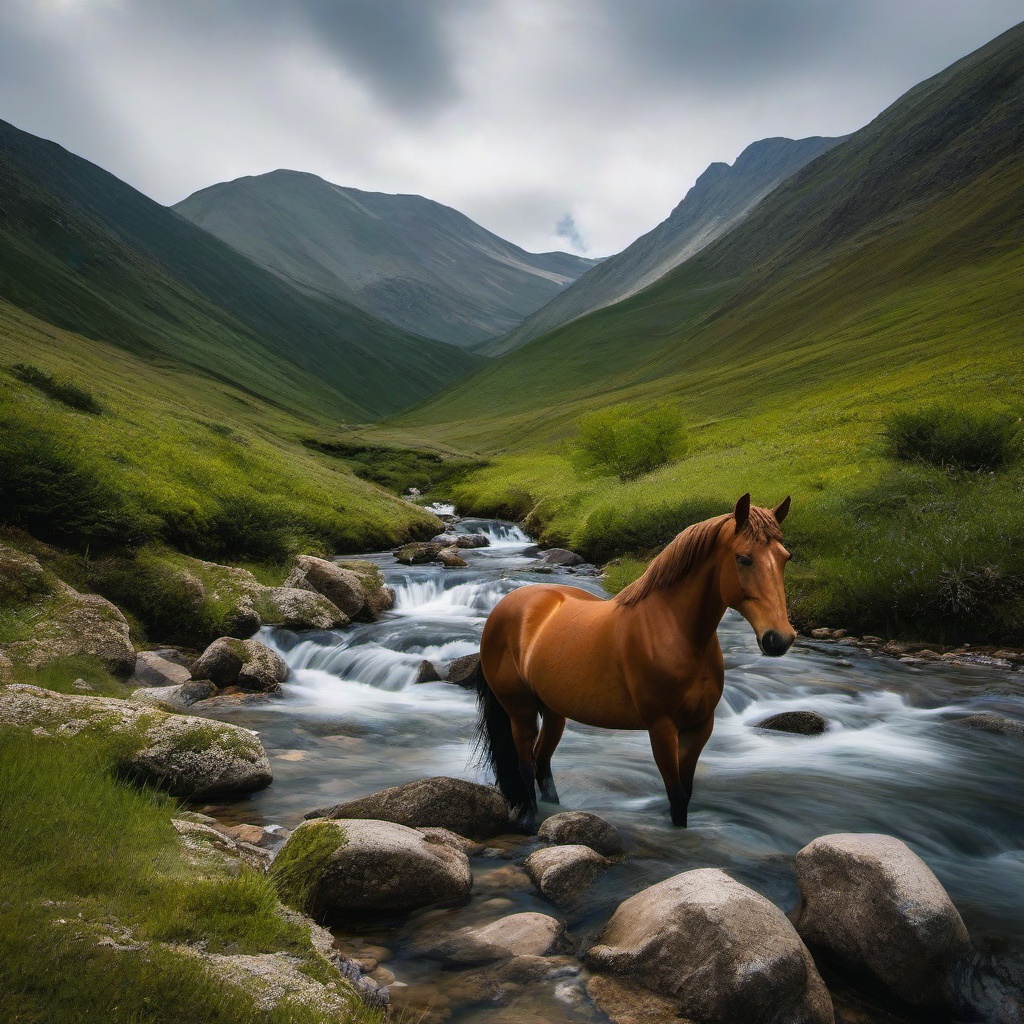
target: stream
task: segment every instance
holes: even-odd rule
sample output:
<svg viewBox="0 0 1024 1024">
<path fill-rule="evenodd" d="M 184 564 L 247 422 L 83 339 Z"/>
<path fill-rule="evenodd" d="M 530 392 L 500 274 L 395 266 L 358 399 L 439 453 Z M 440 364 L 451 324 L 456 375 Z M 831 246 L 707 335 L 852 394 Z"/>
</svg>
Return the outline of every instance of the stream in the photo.
<svg viewBox="0 0 1024 1024">
<path fill-rule="evenodd" d="M 719 867 L 789 912 L 798 900 L 793 855 L 811 839 L 830 832 L 885 832 L 903 839 L 924 859 L 948 890 L 979 948 L 1024 950 L 1024 816 L 1021 812 L 1021 766 L 1024 747 L 1019 739 L 964 729 L 950 719 L 982 711 L 1024 719 L 1024 673 L 941 663 L 909 664 L 839 643 L 799 639 L 787 657 L 762 658 L 748 623 L 730 611 L 718 631 L 726 661 L 726 684 L 714 731 L 698 765 L 688 830 L 671 827 L 663 788 L 645 733 L 607 731 L 569 723 L 553 764 L 562 809 L 588 810 L 604 816 L 621 829 L 632 854 L 600 876 L 581 910 L 565 918 L 530 886 L 499 872 L 537 848 L 535 839 L 497 846 L 472 859 L 476 882 L 469 907 L 444 912 L 454 928 L 529 909 L 561 916 L 585 949 L 619 902 L 645 887 L 691 867 Z M 517 526 L 498 521 L 463 519 L 455 529 L 487 534 L 490 547 L 460 551 L 470 565 L 464 569 L 399 565 L 389 552 L 365 556 L 379 565 L 397 597 L 394 609 L 375 623 L 303 635 L 265 628 L 257 638 L 281 653 L 292 670 L 282 698 L 223 711 L 218 717 L 258 731 L 273 764 L 274 785 L 215 813 L 236 822 L 275 823 L 293 829 L 307 811 L 424 777 L 448 775 L 489 782 L 471 762 L 476 711 L 474 694 L 447 683 L 413 684 L 421 660 L 442 661 L 475 652 L 487 613 L 512 588 L 553 581 L 604 594 L 599 579 L 544 568 L 531 551 L 533 543 Z M 500 1006 L 459 997 L 450 981 L 458 974 L 403 952 L 410 932 L 406 924 L 341 937 L 357 954 L 361 941 L 387 947 L 394 956 L 386 965 L 402 986 L 460 1022 L 606 1020 L 587 1002 L 571 975 L 535 982 Z M 826 734 L 806 738 L 752 727 L 771 713 L 800 709 L 816 710 L 830 722 Z"/>
</svg>

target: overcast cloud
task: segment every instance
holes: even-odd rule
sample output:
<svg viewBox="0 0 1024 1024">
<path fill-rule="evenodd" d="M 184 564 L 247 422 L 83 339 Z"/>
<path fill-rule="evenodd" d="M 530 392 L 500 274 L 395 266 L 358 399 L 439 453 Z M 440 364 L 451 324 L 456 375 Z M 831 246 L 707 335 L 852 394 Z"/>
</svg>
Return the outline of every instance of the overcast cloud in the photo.
<svg viewBox="0 0 1024 1024">
<path fill-rule="evenodd" d="M 531 250 L 564 249 L 596 255 L 616 252 L 666 217 L 710 161 L 732 162 L 748 143 L 770 136 L 842 135 L 859 128 L 907 89 L 1011 26 L 1023 16 L 1017 0 L 494 0 L 0 0 L 0 117 L 94 161 L 164 204 L 215 182 L 285 167 L 313 172 L 337 183 L 375 191 L 419 193 L 455 207 L 487 227 Z"/>
</svg>

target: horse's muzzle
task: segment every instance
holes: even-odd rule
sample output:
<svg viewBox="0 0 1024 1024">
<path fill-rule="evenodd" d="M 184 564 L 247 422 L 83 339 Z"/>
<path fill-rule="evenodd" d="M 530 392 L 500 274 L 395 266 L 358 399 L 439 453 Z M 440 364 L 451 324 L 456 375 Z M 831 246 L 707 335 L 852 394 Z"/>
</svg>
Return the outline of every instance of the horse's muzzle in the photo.
<svg viewBox="0 0 1024 1024">
<path fill-rule="evenodd" d="M 786 636 L 776 630 L 766 630 L 758 639 L 759 646 L 764 656 L 777 657 L 784 655 L 790 648 L 795 638 L 795 633 Z"/>
</svg>

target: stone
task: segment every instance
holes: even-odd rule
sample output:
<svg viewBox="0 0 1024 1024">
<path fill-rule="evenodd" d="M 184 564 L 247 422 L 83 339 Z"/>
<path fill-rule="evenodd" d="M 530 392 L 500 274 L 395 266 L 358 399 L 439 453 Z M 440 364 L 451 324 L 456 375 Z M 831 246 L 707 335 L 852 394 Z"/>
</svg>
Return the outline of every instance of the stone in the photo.
<svg viewBox="0 0 1024 1024">
<path fill-rule="evenodd" d="M 488 537 L 482 534 L 464 534 L 444 533 L 432 538 L 431 543 L 439 544 L 445 547 L 453 546 L 464 549 L 475 549 L 489 546 L 490 542 Z"/>
<path fill-rule="evenodd" d="M 134 671 L 128 681 L 130 685 L 143 688 L 166 687 L 180 685 L 188 681 L 192 677 L 189 668 L 176 661 L 171 661 L 159 651 L 141 651 L 137 655 Z"/>
<path fill-rule="evenodd" d="M 587 963 L 597 972 L 608 972 L 676 1000 L 683 1015 L 706 1024 L 737 1024 L 756 1021 L 760 1024 L 835 1024 L 831 999 L 807 949 L 785 915 L 770 902 L 718 869 L 705 868 L 684 872 L 639 892 L 618 907 L 598 943 L 587 952 Z"/>
<path fill-rule="evenodd" d="M 446 567 L 455 568 L 465 567 L 469 564 L 458 553 L 458 549 L 454 546 L 450 546 L 439 550 L 436 556 L 436 560 Z"/>
<path fill-rule="evenodd" d="M 602 870 L 609 866 L 609 861 L 588 846 L 580 845 L 565 845 L 545 848 L 536 851 L 527 858 L 524 864 L 525 870 L 542 894 L 556 904 L 570 906 L 578 902 L 584 892 Z"/>
<path fill-rule="evenodd" d="M 953 720 L 955 724 L 963 728 L 1004 736 L 1009 736 L 1019 739 L 1024 739 L 1024 722 L 993 714 L 977 714 Z"/>
<path fill-rule="evenodd" d="M 394 556 L 398 562 L 409 565 L 424 564 L 434 561 L 438 553 L 442 549 L 442 545 L 434 542 L 412 542 L 394 550 Z"/>
<path fill-rule="evenodd" d="M 475 688 L 480 661 L 479 653 L 460 657 L 449 661 L 444 669 L 444 677 L 447 682 L 457 685 Z"/>
<path fill-rule="evenodd" d="M 427 840 L 420 831 L 389 821 L 361 819 L 331 820 L 319 819 L 300 823 L 276 858 L 274 870 L 287 870 L 289 877 L 300 878 L 308 890 L 310 904 L 316 917 L 336 920 L 371 914 L 403 914 L 428 906 L 458 906 L 468 901 L 473 879 L 465 853 Z M 332 853 L 323 855 L 336 842 Z"/>
<path fill-rule="evenodd" d="M 591 975 L 586 982 L 587 992 L 596 1007 L 616 1024 L 694 1024 L 694 1022 L 680 1016 L 677 1004 L 671 1000 L 636 985 L 615 978 L 602 975 Z"/>
<path fill-rule="evenodd" d="M 305 818 L 344 818 L 375 819 L 393 822 L 413 828 L 439 827 L 475 840 L 486 839 L 510 831 L 508 807 L 499 791 L 493 787 L 450 777 L 433 777 L 389 788 L 356 800 L 310 812 Z"/>
<path fill-rule="evenodd" d="M 221 637 L 210 644 L 193 666 L 192 677 L 197 680 L 210 680 L 220 689 L 230 686 L 236 686 L 243 690 L 263 693 L 279 691 L 281 683 L 287 678 L 288 668 L 279 655 L 257 641 Z"/>
<path fill-rule="evenodd" d="M 279 625 L 292 630 L 325 630 L 343 627 L 349 624 L 349 617 L 324 596 L 304 589 L 283 586 L 263 589 L 259 624 Z"/>
<path fill-rule="evenodd" d="M 816 712 L 805 710 L 793 711 L 781 712 L 754 723 L 754 727 L 770 730 L 802 735 L 819 735 L 828 730 L 828 724 L 825 718 Z"/>
<path fill-rule="evenodd" d="M 445 960 L 452 964 L 469 965 L 489 963 L 521 956 L 541 957 L 555 950 L 564 932 L 564 925 L 548 915 L 534 912 L 524 912 L 506 916 L 483 926 L 462 928 L 454 933 L 445 928 L 433 929 L 414 943 L 414 948 L 417 953 Z"/>
<path fill-rule="evenodd" d="M 584 845 L 605 856 L 615 856 L 624 853 L 624 845 L 621 837 L 614 825 L 597 815 L 589 812 L 569 811 L 558 813 L 549 817 L 542 822 L 538 832 L 538 838 L 544 841 L 560 845 Z"/>
<path fill-rule="evenodd" d="M 459 835 L 447 829 L 435 827 L 419 829 L 429 841 L 448 846 L 460 850 L 470 856 L 475 856 L 481 853 L 483 849 L 482 844 Z"/>
<path fill-rule="evenodd" d="M 216 684 L 209 680 L 190 680 L 186 683 L 177 685 L 140 688 L 131 693 L 129 700 L 175 712 L 182 712 L 195 704 L 215 696 L 217 692 Z"/>
<path fill-rule="evenodd" d="M 369 605 L 369 596 L 359 576 L 337 563 L 307 555 L 299 555 L 291 572 L 282 586 L 311 590 L 321 594 L 352 620 L 367 615 L 372 622 L 377 616 Z"/>
<path fill-rule="evenodd" d="M 803 902 L 796 925 L 805 942 L 828 953 L 849 969 L 868 974 L 906 1004 L 922 1009 L 951 1012 L 956 1004 L 952 976 L 956 966 L 971 956 L 972 948 L 967 929 L 945 890 L 926 864 L 901 841 L 889 835 L 844 833 L 820 837 L 803 848 L 796 856 L 796 872 Z"/>
<path fill-rule="evenodd" d="M 428 660 L 422 660 L 418 668 L 414 683 L 418 684 L 423 683 L 445 681 L 434 664 Z"/>
<path fill-rule="evenodd" d="M 551 548 L 542 552 L 540 556 L 541 560 L 547 565 L 567 567 L 572 567 L 584 564 L 585 560 L 583 557 L 576 553 L 564 548 Z"/>
<path fill-rule="evenodd" d="M 368 606 L 376 618 L 393 607 L 395 596 L 393 589 L 386 585 L 383 574 L 376 563 L 363 559 L 335 559 L 335 564 L 357 576 L 367 593 Z M 365 612 L 361 617 L 365 617 Z"/>
<path fill-rule="evenodd" d="M 193 799 L 252 792 L 263 788 L 273 780 L 270 764 L 260 740 L 250 731 L 233 725 L 196 717 L 167 713 L 140 703 L 104 697 L 61 694 L 30 685 L 13 684 L 0 691 L 0 722 L 45 735 L 73 735 L 90 730 L 128 737 L 119 753 L 118 770 L 121 774 L 162 789 L 175 796 Z"/>
</svg>

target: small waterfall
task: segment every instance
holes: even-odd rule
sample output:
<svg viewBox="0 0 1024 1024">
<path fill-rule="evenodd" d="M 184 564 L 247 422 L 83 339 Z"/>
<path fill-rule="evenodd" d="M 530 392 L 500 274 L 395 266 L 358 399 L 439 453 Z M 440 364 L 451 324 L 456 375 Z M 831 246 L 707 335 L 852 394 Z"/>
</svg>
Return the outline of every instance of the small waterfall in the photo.
<svg viewBox="0 0 1024 1024">
<path fill-rule="evenodd" d="M 487 537 L 492 547 L 514 547 L 531 545 L 535 542 L 516 524 L 509 522 L 495 520 L 463 519 L 455 528 L 455 532 L 465 534 L 481 534 Z"/>
<path fill-rule="evenodd" d="M 507 593 L 523 584 L 518 581 L 503 579 L 464 582 L 446 586 L 450 579 L 440 575 L 424 578 L 409 575 L 404 581 L 392 581 L 391 585 L 395 593 L 394 614 L 432 617 L 484 617 Z"/>
</svg>

